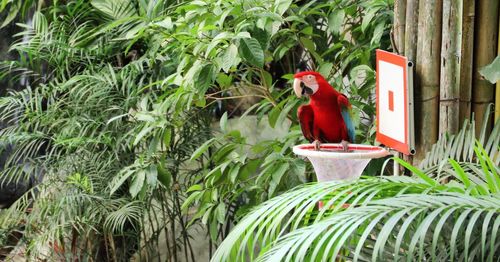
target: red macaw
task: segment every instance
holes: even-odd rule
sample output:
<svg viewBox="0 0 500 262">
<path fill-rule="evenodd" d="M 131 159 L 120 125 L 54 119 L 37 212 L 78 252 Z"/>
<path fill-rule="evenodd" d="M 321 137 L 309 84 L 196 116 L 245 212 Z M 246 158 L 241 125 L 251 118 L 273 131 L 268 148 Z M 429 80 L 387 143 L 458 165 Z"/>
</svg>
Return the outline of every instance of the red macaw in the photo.
<svg viewBox="0 0 500 262">
<path fill-rule="evenodd" d="M 307 105 L 303 105 L 298 108 L 298 116 L 303 134 L 307 140 L 315 144 L 316 151 L 320 149 L 320 143 L 342 143 L 344 151 L 347 151 L 348 146 L 348 142 L 354 143 L 355 131 L 351 117 L 351 106 L 347 97 L 336 90 L 327 82 L 321 74 L 311 71 L 306 71 L 295 74 L 293 88 L 297 96 L 308 95 L 311 102 Z M 305 84 L 302 87 L 301 83 Z"/>
</svg>

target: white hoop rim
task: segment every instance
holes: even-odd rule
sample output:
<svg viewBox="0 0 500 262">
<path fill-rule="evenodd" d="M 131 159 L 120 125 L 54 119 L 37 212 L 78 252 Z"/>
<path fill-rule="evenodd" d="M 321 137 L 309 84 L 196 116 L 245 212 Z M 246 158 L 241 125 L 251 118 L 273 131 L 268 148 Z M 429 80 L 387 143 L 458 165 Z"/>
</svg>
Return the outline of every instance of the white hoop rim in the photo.
<svg viewBox="0 0 500 262">
<path fill-rule="evenodd" d="M 293 147 L 293 152 L 298 155 L 308 157 L 322 158 L 339 159 L 371 159 L 384 157 L 391 154 L 390 152 L 383 148 L 378 146 L 365 145 L 359 144 L 348 144 L 348 152 L 342 152 L 343 148 L 342 144 L 326 143 L 320 145 L 320 151 L 316 151 L 314 144 L 305 144 L 297 145 Z"/>
</svg>

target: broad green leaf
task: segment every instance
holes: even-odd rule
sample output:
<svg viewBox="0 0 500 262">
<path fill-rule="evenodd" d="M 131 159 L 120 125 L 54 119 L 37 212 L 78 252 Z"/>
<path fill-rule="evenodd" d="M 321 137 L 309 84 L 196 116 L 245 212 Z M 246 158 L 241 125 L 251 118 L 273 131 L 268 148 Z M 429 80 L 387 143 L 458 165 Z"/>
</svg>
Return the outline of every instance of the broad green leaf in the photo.
<svg viewBox="0 0 500 262">
<path fill-rule="evenodd" d="M 132 179 L 131 186 L 130 184 L 129 192 L 134 199 L 141 190 L 144 184 L 146 173 L 144 170 L 139 170 L 139 171 L 135 173 Z"/>
<path fill-rule="evenodd" d="M 291 5 L 292 1 L 293 0 L 276 0 L 274 4 L 274 12 L 275 12 L 280 15 L 283 15 L 289 7 Z"/>
<path fill-rule="evenodd" d="M 148 185 L 152 186 L 153 188 L 156 187 L 158 179 L 158 170 L 156 165 L 152 164 L 152 166 L 151 164 L 147 173 L 147 178 L 146 180 Z"/>
<path fill-rule="evenodd" d="M 162 163 L 161 163 L 157 165 L 158 171 L 158 179 L 166 188 L 170 187 L 172 176 L 170 172 L 165 168 L 164 168 Z"/>
<path fill-rule="evenodd" d="M 224 71 L 224 72 L 228 73 L 232 66 L 236 65 L 238 53 L 238 49 L 236 45 L 232 44 L 224 51 L 222 58 L 222 64 L 221 66 Z"/>
<path fill-rule="evenodd" d="M 226 205 L 223 203 L 219 203 L 215 211 L 216 218 L 217 220 L 220 224 L 224 224 L 226 216 Z"/>
<path fill-rule="evenodd" d="M 269 72 L 265 71 L 261 71 L 264 81 L 264 86 L 268 88 L 271 88 L 273 84 L 273 81 L 272 76 Z"/>
<path fill-rule="evenodd" d="M 259 42 L 256 39 L 252 38 L 242 38 L 239 42 L 239 53 L 242 58 L 248 63 L 257 67 L 262 68 L 264 64 L 264 53 Z"/>
<path fill-rule="evenodd" d="M 364 31 L 365 33 L 366 28 L 370 25 L 373 18 L 376 14 L 381 8 L 382 7 L 375 7 L 368 9 L 368 10 L 364 16 L 363 19 L 361 27 L 363 33 Z"/>
<path fill-rule="evenodd" d="M 480 69 L 479 72 L 484 78 L 493 84 L 499 81 L 500 81 L 500 56 L 497 56 L 492 63 Z"/>
<path fill-rule="evenodd" d="M 320 65 L 317 71 L 323 76 L 326 78 L 329 76 L 333 68 L 333 63 L 324 63 Z"/>
<path fill-rule="evenodd" d="M 173 29 L 173 27 L 172 18 L 170 17 L 166 17 L 165 19 L 159 22 L 156 22 L 155 24 L 169 30 Z"/>
<path fill-rule="evenodd" d="M 379 23 L 375 28 L 373 34 L 373 36 L 370 43 L 372 44 L 370 45 L 380 45 L 380 40 L 384 31 L 385 27 L 385 23 Z"/>
<path fill-rule="evenodd" d="M 197 75 L 195 82 L 195 88 L 199 90 L 199 92 L 203 93 L 207 92 L 206 91 L 213 82 L 214 82 L 216 75 L 215 69 L 213 64 L 205 64 L 201 69 Z"/>
<path fill-rule="evenodd" d="M 231 75 L 227 75 L 221 72 L 221 73 L 218 74 L 216 80 L 217 84 L 222 88 L 228 88 L 232 84 L 232 80 L 233 80 Z"/>
<path fill-rule="evenodd" d="M 329 30 L 333 33 L 337 35 L 339 34 L 343 26 L 343 22 L 345 17 L 345 11 L 342 9 L 334 9 L 330 14 L 328 18 L 328 22 Z"/>
</svg>

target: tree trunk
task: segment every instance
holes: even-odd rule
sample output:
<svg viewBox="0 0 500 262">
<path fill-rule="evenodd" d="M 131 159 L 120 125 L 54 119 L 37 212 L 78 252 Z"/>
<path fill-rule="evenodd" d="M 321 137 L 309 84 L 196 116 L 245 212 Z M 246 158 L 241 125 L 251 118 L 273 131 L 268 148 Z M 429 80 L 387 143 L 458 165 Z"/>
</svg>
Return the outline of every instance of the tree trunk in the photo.
<svg viewBox="0 0 500 262">
<path fill-rule="evenodd" d="M 463 5 L 462 30 L 461 56 L 460 67 L 460 98 L 459 117 L 459 121 L 462 122 L 466 119 L 471 119 L 471 97 L 472 87 L 473 65 L 474 36 L 475 5 L 476 0 L 464 0 Z"/>
<path fill-rule="evenodd" d="M 442 40 L 441 49 L 441 64 L 440 87 L 440 100 L 439 123 L 439 135 L 446 133 L 454 134 L 458 132 L 460 123 L 459 114 L 459 107 L 460 93 L 459 86 L 460 72 L 461 40 L 462 2 L 455 0 L 443 0 Z"/>
<path fill-rule="evenodd" d="M 492 62 L 496 56 L 498 27 L 499 1 L 495 0 L 479 0 L 477 10 L 477 21 L 475 31 L 474 66 L 474 80 L 472 94 L 472 109 L 474 113 L 476 124 L 476 135 L 478 135 L 484 119 L 487 107 L 493 102 L 494 91 L 493 86 L 491 83 L 481 77 L 478 71 L 479 69 Z M 491 127 L 492 118 L 488 116 L 486 125 L 488 125 L 487 132 L 488 134 Z"/>
<path fill-rule="evenodd" d="M 415 85 L 415 117 L 416 157 L 417 161 L 423 159 L 426 153 L 437 140 L 438 136 L 439 112 L 439 101 L 440 63 L 442 7 L 442 0 L 421 0 L 419 4 L 418 35 L 416 71 L 419 78 L 419 84 Z"/>
<path fill-rule="evenodd" d="M 405 48 L 405 38 L 406 16 L 406 0 L 395 0 L 394 5 L 394 25 L 393 29 L 395 42 L 396 47 L 395 45 L 394 49 L 397 50 L 398 54 L 404 54 Z"/>
<path fill-rule="evenodd" d="M 415 62 L 416 60 L 417 47 L 418 33 L 418 28 L 419 0 L 408 0 L 406 7 L 406 16 L 405 33 L 404 54 L 410 61 Z"/>
</svg>

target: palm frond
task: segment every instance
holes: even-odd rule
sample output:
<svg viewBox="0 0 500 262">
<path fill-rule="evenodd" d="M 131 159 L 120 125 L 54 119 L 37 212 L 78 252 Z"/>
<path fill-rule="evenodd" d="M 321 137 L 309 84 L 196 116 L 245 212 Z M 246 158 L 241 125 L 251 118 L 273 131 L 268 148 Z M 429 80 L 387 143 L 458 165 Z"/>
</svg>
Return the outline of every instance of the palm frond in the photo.
<svg viewBox="0 0 500 262">
<path fill-rule="evenodd" d="M 476 144 L 476 139 L 482 146 L 483 144 L 487 154 L 497 166 L 500 164 L 500 154 L 498 153 L 500 149 L 500 122 L 496 123 L 492 131 L 488 137 L 486 137 L 486 124 L 489 122 L 485 119 L 484 123 L 480 130 L 481 130 L 480 134 L 476 134 L 474 121 L 470 122 L 466 120 L 458 134 L 452 135 L 443 135 L 427 154 L 423 161 L 418 165 L 421 169 L 428 173 L 434 172 L 449 159 L 454 159 L 459 162 L 477 163 L 474 152 L 474 148 Z M 490 113 L 489 106 L 485 116 L 486 118 Z"/>
<path fill-rule="evenodd" d="M 454 193 L 432 195 L 409 194 L 378 200 L 370 201 L 367 205 L 344 211 L 312 225 L 281 236 L 273 247 L 262 254 L 257 261 L 330 261 L 340 258 L 356 261 L 397 261 L 404 258 L 408 261 L 423 260 L 448 260 L 480 261 L 491 260 L 500 254 L 495 245 L 500 239 L 498 232 L 499 226 L 500 199 L 491 196 L 478 198 Z"/>
</svg>

